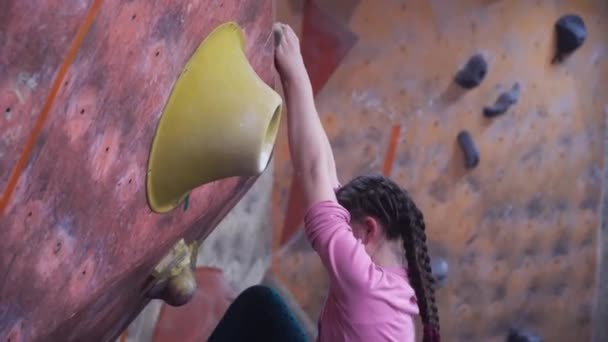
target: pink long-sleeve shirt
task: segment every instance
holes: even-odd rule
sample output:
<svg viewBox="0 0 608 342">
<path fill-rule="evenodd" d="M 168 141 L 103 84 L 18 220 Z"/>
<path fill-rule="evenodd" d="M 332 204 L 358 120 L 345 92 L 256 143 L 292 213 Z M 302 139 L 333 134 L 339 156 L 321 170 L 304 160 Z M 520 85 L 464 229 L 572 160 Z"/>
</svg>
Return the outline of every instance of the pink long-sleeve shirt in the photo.
<svg viewBox="0 0 608 342">
<path fill-rule="evenodd" d="M 354 237 L 350 223 L 350 213 L 335 201 L 322 201 L 311 206 L 305 216 L 305 231 L 312 246 L 319 255 L 330 276 L 329 293 L 319 321 L 319 332 L 318 341 L 324 342 L 355 341 L 377 342 L 386 341 L 415 342 L 415 335 L 413 317 L 419 313 L 414 290 L 410 287 L 405 268 L 382 268 L 375 264 L 365 250 L 362 242 Z"/>
</svg>

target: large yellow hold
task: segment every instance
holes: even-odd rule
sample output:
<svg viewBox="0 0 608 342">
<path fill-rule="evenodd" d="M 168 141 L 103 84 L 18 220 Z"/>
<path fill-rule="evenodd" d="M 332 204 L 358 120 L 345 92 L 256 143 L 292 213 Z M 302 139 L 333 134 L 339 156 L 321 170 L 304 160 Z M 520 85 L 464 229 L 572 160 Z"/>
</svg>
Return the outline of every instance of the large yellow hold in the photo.
<svg viewBox="0 0 608 342">
<path fill-rule="evenodd" d="M 203 41 L 186 65 L 175 85 L 163 113 L 152 145 L 147 174 L 147 194 L 150 207 L 155 211 L 161 213 L 169 211 L 176 207 L 192 189 L 212 181 L 233 176 L 254 176 L 263 172 L 269 161 L 276 137 L 282 108 L 282 100 L 279 94 L 261 80 L 249 63 L 245 54 L 243 33 L 236 23 L 230 22 L 219 26 Z"/>
</svg>

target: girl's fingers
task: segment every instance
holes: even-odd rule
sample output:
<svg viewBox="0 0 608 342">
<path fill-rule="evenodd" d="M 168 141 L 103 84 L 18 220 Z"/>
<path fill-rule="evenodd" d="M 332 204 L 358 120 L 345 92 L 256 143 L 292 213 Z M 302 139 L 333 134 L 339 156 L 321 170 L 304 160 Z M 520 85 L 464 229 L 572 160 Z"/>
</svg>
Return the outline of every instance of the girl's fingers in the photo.
<svg viewBox="0 0 608 342">
<path fill-rule="evenodd" d="M 283 39 L 283 32 L 279 25 L 274 24 L 276 25 L 273 27 L 273 31 L 274 41 L 275 47 L 279 47 L 282 45 L 281 43 Z"/>
<path fill-rule="evenodd" d="M 286 37 L 285 24 L 278 22 L 277 22 L 273 24 L 273 31 L 275 42 L 275 46 L 280 47 L 285 39 Z"/>
</svg>

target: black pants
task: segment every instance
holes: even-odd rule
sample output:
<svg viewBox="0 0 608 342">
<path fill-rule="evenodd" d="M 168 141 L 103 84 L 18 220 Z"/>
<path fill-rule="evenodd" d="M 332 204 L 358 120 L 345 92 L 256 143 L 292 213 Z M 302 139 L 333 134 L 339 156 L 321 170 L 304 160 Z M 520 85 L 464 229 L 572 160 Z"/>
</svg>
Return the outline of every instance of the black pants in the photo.
<svg viewBox="0 0 608 342">
<path fill-rule="evenodd" d="M 277 293 L 269 287 L 261 286 L 254 286 L 242 292 L 231 305 L 211 335 L 208 341 L 213 342 L 224 342 L 257 341 L 280 342 L 284 341 L 294 342 L 307 341 L 306 334 L 287 305 Z"/>
</svg>

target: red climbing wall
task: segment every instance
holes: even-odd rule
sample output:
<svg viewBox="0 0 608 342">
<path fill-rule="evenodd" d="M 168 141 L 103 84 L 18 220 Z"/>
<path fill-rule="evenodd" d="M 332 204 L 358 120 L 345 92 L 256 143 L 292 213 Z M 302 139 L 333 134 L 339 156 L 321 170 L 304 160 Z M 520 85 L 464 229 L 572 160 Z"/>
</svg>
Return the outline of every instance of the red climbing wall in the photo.
<svg viewBox="0 0 608 342">
<path fill-rule="evenodd" d="M 298 28 L 305 57 L 317 58 L 306 65 L 320 62 L 319 50 L 326 56 L 348 52 L 334 70 L 310 69 L 314 78 L 328 80 L 315 95 L 319 112 L 335 152 L 339 176 L 344 183 L 355 175 L 385 169 L 387 150 L 395 149 L 394 163 L 387 168 L 388 173 L 409 190 L 424 213 L 432 254 L 449 262 L 449 277 L 437 294 L 443 341 L 504 341 L 510 326 L 532 328 L 549 341 L 589 341 L 592 333 L 601 190 L 608 67 L 607 63 L 608 3 L 600 0 L 563 1 L 559 0 L 518 1 L 510 0 L 419 0 L 403 1 L 293 0 L 282 3 L 277 16 Z M 287 146 L 278 139 L 274 199 L 275 247 L 281 248 L 272 268 L 315 321 L 324 302 L 328 279 L 319 260 L 301 235 L 282 245 L 300 225 L 301 213 L 286 204 L 297 203 L 297 193 L 291 185 L 291 169 Z M 555 44 L 554 23 L 562 14 L 579 13 L 587 24 L 589 35 L 583 47 L 560 65 L 551 65 Z M 456 97 L 450 85 L 456 70 L 478 51 L 488 56 L 489 72 L 480 87 Z M 490 121 L 482 116 L 482 107 L 493 103 L 500 92 L 510 88 L 516 80 L 523 87 L 519 102 L 505 115 Z M 479 146 L 482 160 L 477 168 L 467 172 L 455 138 L 461 129 L 469 130 Z M 308 37 L 311 21 L 334 37 Z M 346 30 L 356 41 L 340 39 Z M 334 40 L 329 48 L 321 40 Z M 398 126 L 398 139 L 390 139 Z"/>
<path fill-rule="evenodd" d="M 148 287 L 148 275 L 158 261 L 179 238 L 203 239 L 250 186 L 253 179 L 229 179 L 205 186 L 192 193 L 188 211 L 179 208 L 170 214 L 158 215 L 151 212 L 146 203 L 145 180 L 148 152 L 163 106 L 180 71 L 196 47 L 215 26 L 229 20 L 237 21 L 244 29 L 247 40 L 247 53 L 254 68 L 267 83 L 272 81 L 272 41 L 269 37 L 273 12 L 271 0 L 213 1 L 209 0 L 105 1 L 97 0 L 69 1 L 4 0 L 0 4 L 0 190 L 0 228 L 0 337 L 1 341 L 63 340 L 107 340 L 116 336 L 147 302 L 142 290 Z"/>
</svg>

